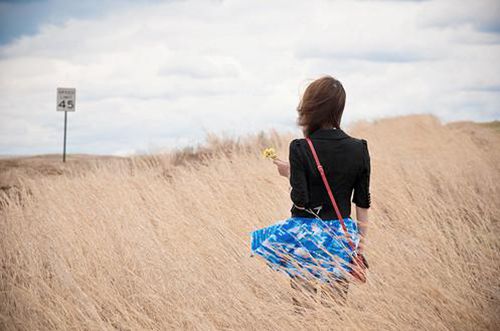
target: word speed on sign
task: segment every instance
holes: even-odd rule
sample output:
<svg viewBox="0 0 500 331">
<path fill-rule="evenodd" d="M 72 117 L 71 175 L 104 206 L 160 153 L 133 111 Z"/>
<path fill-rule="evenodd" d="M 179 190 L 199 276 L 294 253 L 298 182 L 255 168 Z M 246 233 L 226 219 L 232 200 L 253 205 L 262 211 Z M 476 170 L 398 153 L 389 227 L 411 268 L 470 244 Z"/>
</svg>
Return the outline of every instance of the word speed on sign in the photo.
<svg viewBox="0 0 500 331">
<path fill-rule="evenodd" d="M 57 111 L 75 111 L 75 101 L 76 89 L 74 88 L 57 88 Z"/>
</svg>

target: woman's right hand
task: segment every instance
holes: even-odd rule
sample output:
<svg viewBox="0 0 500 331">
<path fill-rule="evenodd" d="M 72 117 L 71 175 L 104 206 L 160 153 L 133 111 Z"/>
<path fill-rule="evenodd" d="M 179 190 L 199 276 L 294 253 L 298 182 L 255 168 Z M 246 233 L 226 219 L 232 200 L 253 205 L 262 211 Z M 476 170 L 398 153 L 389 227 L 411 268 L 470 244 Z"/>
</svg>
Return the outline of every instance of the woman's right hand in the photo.
<svg viewBox="0 0 500 331">
<path fill-rule="evenodd" d="M 284 177 L 289 178 L 290 172 L 290 166 L 288 162 L 282 160 L 277 158 L 278 159 L 273 160 L 273 162 L 277 167 L 279 174 Z"/>
</svg>

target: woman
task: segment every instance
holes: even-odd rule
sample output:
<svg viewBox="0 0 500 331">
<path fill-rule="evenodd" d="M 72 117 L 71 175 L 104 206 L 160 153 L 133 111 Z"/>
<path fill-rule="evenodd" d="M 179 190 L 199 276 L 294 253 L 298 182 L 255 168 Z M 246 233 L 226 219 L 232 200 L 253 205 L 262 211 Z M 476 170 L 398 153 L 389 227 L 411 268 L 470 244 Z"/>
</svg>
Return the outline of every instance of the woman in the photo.
<svg viewBox="0 0 500 331">
<path fill-rule="evenodd" d="M 351 137 L 340 128 L 341 120 L 345 104 L 346 94 L 342 84 L 332 76 L 324 76 L 312 82 L 306 89 L 297 109 L 298 113 L 297 125 L 301 126 L 305 137 L 310 137 L 323 168 L 342 217 L 347 228 L 353 231 L 350 236 L 357 240 L 357 253 L 367 265 L 363 255 L 368 218 L 368 209 L 371 203 L 369 187 L 370 177 L 370 158 L 366 140 Z M 292 202 L 291 217 L 302 222 L 319 218 L 325 223 L 337 226 L 339 222 L 306 140 L 302 138 L 292 140 L 289 147 L 289 163 L 278 159 L 273 162 L 277 165 L 279 174 L 289 178 L 291 188 L 290 195 Z M 324 294 L 341 303 L 346 302 L 349 283 L 346 277 L 335 277 L 335 282 L 322 289 Z M 291 277 L 291 286 L 295 289 L 303 288 L 316 294 L 317 289 L 308 282 L 299 277 Z M 356 221 L 351 218 L 351 197 L 356 206 Z M 298 300 L 294 298 L 294 303 L 298 304 Z"/>
</svg>

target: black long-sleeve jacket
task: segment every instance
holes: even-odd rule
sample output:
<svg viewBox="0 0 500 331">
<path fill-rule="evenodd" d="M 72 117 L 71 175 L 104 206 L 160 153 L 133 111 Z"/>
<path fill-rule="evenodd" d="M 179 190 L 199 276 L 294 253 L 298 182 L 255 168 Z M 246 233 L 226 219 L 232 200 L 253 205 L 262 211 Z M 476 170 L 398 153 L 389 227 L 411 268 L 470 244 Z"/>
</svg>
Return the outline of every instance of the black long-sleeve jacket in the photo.
<svg viewBox="0 0 500 331">
<path fill-rule="evenodd" d="M 369 208 L 371 203 L 369 186 L 370 180 L 370 157 L 366 140 L 354 138 L 348 135 L 341 129 L 330 129 L 322 128 L 311 133 L 310 137 L 325 172 L 336 202 L 343 218 L 350 217 L 351 211 L 351 199 L 358 207 Z M 316 217 L 302 208 L 311 210 L 323 219 L 338 219 L 336 215 L 310 149 L 305 138 L 291 140 L 289 148 L 290 178 L 290 196 L 293 203 L 291 210 L 292 217 Z"/>
</svg>

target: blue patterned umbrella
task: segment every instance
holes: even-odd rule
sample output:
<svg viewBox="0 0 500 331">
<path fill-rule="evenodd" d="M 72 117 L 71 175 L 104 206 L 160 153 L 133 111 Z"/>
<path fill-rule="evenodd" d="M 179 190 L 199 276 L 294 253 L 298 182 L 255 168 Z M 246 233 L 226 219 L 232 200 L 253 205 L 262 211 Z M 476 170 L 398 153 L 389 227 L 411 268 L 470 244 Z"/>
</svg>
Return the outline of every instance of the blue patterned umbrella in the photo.
<svg viewBox="0 0 500 331">
<path fill-rule="evenodd" d="M 318 218 L 292 217 L 263 228 L 251 232 L 251 256 L 258 255 L 264 258 L 269 267 L 275 270 L 283 272 L 291 277 L 300 276 L 306 278 L 314 277 L 324 282 L 328 282 L 334 279 L 346 278 L 346 273 L 350 271 L 349 264 L 352 251 L 348 243 L 340 223 L 337 219 L 329 220 L 322 220 Z M 350 218 L 344 218 L 344 222 L 352 240 L 357 248 L 359 241 L 359 235 L 356 222 Z"/>
</svg>

